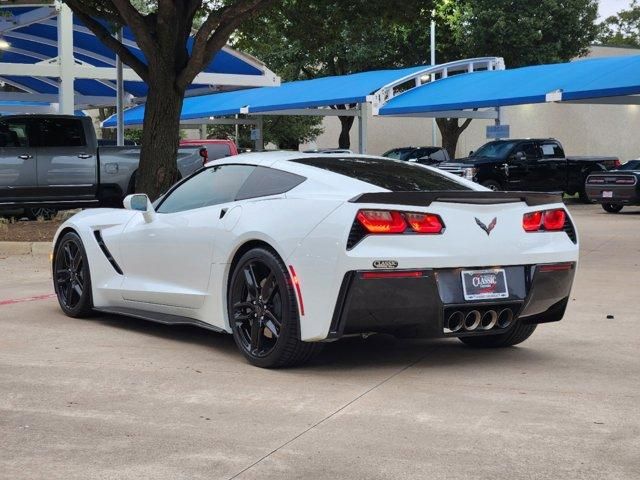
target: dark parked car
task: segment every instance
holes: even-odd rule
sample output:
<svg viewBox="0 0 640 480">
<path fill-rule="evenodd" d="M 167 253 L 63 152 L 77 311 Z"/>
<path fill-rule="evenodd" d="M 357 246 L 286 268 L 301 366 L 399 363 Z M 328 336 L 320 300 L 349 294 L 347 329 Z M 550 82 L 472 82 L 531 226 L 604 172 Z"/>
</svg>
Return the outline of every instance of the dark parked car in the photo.
<svg viewBox="0 0 640 480">
<path fill-rule="evenodd" d="M 601 204 L 604 210 L 610 213 L 617 213 L 621 211 L 624 206 L 635 205 L 640 205 L 640 160 L 631 160 L 617 168 L 606 173 L 599 173 L 590 175 L 586 181 L 586 192 L 590 201 Z"/>
<path fill-rule="evenodd" d="M 432 146 L 424 146 L 422 147 L 401 147 L 392 149 L 384 153 L 383 156 L 392 159 L 409 161 L 427 165 L 436 165 L 450 160 L 448 153 L 444 148 Z"/>
<path fill-rule="evenodd" d="M 468 157 L 451 162 L 441 163 L 438 167 L 444 170 L 465 177 L 493 190 L 523 190 L 564 192 L 571 195 L 578 193 L 583 201 L 588 201 L 584 188 L 586 177 L 592 173 L 606 171 L 619 166 L 621 162 L 615 157 L 566 157 L 564 149 L 558 140 L 550 139 L 521 139 L 499 140 L 488 142 Z"/>
</svg>

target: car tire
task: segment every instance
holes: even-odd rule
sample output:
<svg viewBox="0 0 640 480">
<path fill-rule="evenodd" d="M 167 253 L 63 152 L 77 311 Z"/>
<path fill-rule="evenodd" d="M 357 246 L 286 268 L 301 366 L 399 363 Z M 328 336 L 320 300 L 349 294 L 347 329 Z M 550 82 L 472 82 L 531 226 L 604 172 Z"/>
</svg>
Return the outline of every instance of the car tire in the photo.
<svg viewBox="0 0 640 480">
<path fill-rule="evenodd" d="M 85 318 L 91 316 L 93 312 L 92 290 L 90 272 L 86 251 L 79 236 L 74 232 L 67 232 L 58 242 L 54 252 L 52 264 L 53 272 L 54 290 L 61 308 L 66 315 L 76 318 Z"/>
<path fill-rule="evenodd" d="M 501 185 L 498 181 L 494 180 L 486 180 L 481 182 L 481 185 L 493 191 L 499 191 L 503 190 Z"/>
<path fill-rule="evenodd" d="M 605 203 L 601 205 L 603 206 L 602 207 L 606 212 L 611 213 L 618 213 L 623 209 L 623 205 L 619 204 Z"/>
<path fill-rule="evenodd" d="M 235 264 L 229 284 L 227 299 L 227 310 L 230 324 L 236 344 L 249 363 L 262 368 L 273 368 L 288 367 L 306 363 L 321 350 L 323 344 L 304 342 L 300 340 L 298 307 L 294 285 L 284 264 L 274 252 L 265 248 L 254 248 L 245 253 Z"/>
<path fill-rule="evenodd" d="M 469 346 L 477 348 L 498 348 L 509 347 L 521 343 L 530 337 L 536 329 L 537 325 L 527 325 L 517 321 L 507 332 L 500 334 L 496 334 L 480 336 L 459 337 L 459 340 Z"/>
</svg>

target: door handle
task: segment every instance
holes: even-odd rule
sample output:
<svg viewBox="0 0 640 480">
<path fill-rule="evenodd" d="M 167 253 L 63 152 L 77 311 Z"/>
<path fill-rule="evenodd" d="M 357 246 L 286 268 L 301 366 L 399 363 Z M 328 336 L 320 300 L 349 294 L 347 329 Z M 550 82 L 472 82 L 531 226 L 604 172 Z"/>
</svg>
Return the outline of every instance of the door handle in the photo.
<svg viewBox="0 0 640 480">
<path fill-rule="evenodd" d="M 23 155 L 18 155 L 18 158 L 25 160 L 32 159 L 33 157 L 32 155 L 26 154 L 21 154 Z"/>
<path fill-rule="evenodd" d="M 90 154 L 86 154 L 82 153 L 84 154 L 78 154 L 78 158 L 83 159 L 88 159 L 92 157 L 92 155 Z"/>
</svg>

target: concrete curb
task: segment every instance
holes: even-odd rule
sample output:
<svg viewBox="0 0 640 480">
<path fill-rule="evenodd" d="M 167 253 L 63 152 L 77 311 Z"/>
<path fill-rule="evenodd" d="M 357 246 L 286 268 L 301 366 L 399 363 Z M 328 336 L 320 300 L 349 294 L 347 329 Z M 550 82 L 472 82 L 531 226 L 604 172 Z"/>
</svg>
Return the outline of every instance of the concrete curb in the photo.
<svg viewBox="0 0 640 480">
<path fill-rule="evenodd" d="M 52 246 L 51 242 L 22 242 L 0 241 L 0 257 L 14 255 L 49 255 L 52 250 Z"/>
</svg>

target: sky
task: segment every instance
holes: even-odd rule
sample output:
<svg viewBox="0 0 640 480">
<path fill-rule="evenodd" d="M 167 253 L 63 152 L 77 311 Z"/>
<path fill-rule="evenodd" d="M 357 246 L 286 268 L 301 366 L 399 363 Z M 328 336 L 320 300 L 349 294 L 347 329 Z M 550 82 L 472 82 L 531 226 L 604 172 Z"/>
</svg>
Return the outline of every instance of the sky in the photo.
<svg viewBox="0 0 640 480">
<path fill-rule="evenodd" d="M 604 19 L 612 15 L 614 15 L 619 11 L 628 8 L 632 0 L 600 0 L 599 4 L 599 8 L 600 18 Z"/>
</svg>

